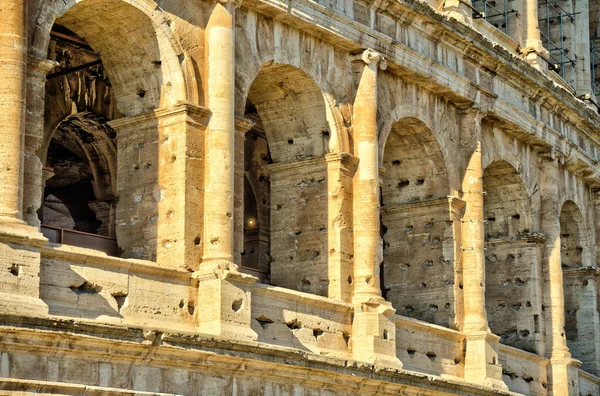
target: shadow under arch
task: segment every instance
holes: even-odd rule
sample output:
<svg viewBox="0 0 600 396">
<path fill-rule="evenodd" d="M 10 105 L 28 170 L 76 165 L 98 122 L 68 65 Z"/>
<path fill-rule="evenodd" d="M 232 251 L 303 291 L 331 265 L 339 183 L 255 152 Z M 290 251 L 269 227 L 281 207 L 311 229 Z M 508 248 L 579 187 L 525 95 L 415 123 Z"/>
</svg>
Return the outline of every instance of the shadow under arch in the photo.
<svg viewBox="0 0 600 396">
<path fill-rule="evenodd" d="M 111 237 L 115 237 L 116 179 L 117 165 L 116 131 L 111 128 L 101 116 L 86 112 L 72 115 L 64 119 L 49 138 L 40 156 L 43 160 L 43 164 L 53 173 L 46 183 L 48 187 L 43 195 L 45 199 L 51 194 L 60 198 L 64 193 L 70 196 L 78 196 L 77 189 L 68 179 L 74 175 L 69 175 L 69 158 L 75 167 L 78 163 L 85 169 L 84 173 L 90 172 L 89 181 L 92 191 L 82 196 L 84 200 L 75 205 L 84 207 L 69 209 L 84 212 L 93 210 L 100 225 L 96 230 L 81 229 L 77 230 Z M 59 224 L 53 224 L 44 214 L 43 225 L 66 228 Z M 46 212 L 46 202 L 42 213 Z M 57 164 L 58 168 L 54 169 Z"/>
<path fill-rule="evenodd" d="M 382 163 L 384 169 L 381 191 L 381 212 L 383 244 L 383 278 L 382 291 L 387 300 L 391 302 L 399 314 L 448 327 L 456 328 L 454 275 L 457 256 L 453 242 L 458 229 L 453 221 L 460 213 L 462 206 L 460 202 L 449 197 L 449 182 L 447 168 L 439 145 L 430 128 L 417 117 L 404 117 L 391 124 L 386 140 L 380 147 L 384 149 Z"/>
<path fill-rule="evenodd" d="M 307 74 L 294 66 L 271 63 L 262 67 L 248 90 L 244 116 L 256 124 L 246 135 L 245 148 L 245 173 L 256 197 L 257 205 L 268 208 L 269 225 L 262 225 L 269 237 L 270 280 L 274 285 L 325 296 L 328 294 L 328 245 L 327 170 L 324 156 L 330 151 L 331 128 L 327 116 L 327 106 L 321 90 Z M 258 208 L 255 213 L 261 213 L 264 209 Z"/>
<path fill-rule="evenodd" d="M 563 282 L 565 318 L 565 336 L 568 347 L 574 359 L 582 360 L 582 369 L 597 374 L 599 369 L 599 360 L 597 356 L 596 346 L 598 342 L 598 333 L 595 326 L 590 326 L 590 319 L 597 316 L 596 304 L 590 303 L 596 294 L 594 291 L 597 287 L 595 276 L 585 276 L 586 268 L 590 268 L 592 264 L 591 248 L 585 219 L 577 204 L 571 200 L 566 200 L 562 206 L 559 219 L 560 223 L 560 239 L 561 263 L 563 274 Z"/>
<path fill-rule="evenodd" d="M 79 1 L 71 0 L 65 4 L 46 1 L 38 13 L 37 24 L 34 29 L 32 50 L 35 56 L 45 59 L 52 26 L 57 23 L 69 29 L 85 40 L 101 57 L 114 88 L 120 112 L 126 116 L 134 115 L 162 107 L 168 107 L 182 101 L 186 101 L 189 91 L 178 58 L 183 52 L 170 29 L 164 22 L 164 17 L 155 3 L 150 0 L 87 0 Z"/>
<path fill-rule="evenodd" d="M 531 199 L 520 174 L 514 166 L 504 160 L 497 160 L 488 164 L 483 173 L 484 204 L 485 266 L 485 303 L 489 326 L 492 332 L 500 337 L 500 342 L 520 349 L 535 353 L 540 352 L 542 307 L 534 296 L 541 296 L 542 274 L 541 266 L 543 242 L 532 233 L 533 220 L 531 206 Z"/>
</svg>

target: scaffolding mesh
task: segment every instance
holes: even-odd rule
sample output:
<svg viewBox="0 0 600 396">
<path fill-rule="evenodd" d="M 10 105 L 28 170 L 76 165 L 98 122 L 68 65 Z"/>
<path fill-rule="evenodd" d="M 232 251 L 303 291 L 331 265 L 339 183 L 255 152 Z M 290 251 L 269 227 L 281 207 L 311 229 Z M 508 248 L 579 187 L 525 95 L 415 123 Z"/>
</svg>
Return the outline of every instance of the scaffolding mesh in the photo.
<svg viewBox="0 0 600 396">
<path fill-rule="evenodd" d="M 591 54 L 590 58 L 591 60 L 591 76 L 593 92 L 596 97 L 600 100 L 600 40 L 596 40 L 592 39 L 590 44 Z"/>
<path fill-rule="evenodd" d="M 564 0 L 540 0 L 538 3 L 539 27 L 542 41 L 549 54 L 549 58 L 550 68 L 558 73 L 565 81 L 567 77 L 568 67 L 572 71 L 576 63 L 577 57 L 571 49 L 571 44 L 567 38 L 571 34 L 574 26 L 576 13 L 573 13 L 570 9 L 563 6 Z"/>
<path fill-rule="evenodd" d="M 509 4 L 510 0 L 472 0 L 472 6 L 479 12 L 474 14 L 474 18 L 482 18 L 506 34 L 509 34 L 509 28 L 511 15 L 517 14 L 517 10 L 513 9 Z"/>
</svg>

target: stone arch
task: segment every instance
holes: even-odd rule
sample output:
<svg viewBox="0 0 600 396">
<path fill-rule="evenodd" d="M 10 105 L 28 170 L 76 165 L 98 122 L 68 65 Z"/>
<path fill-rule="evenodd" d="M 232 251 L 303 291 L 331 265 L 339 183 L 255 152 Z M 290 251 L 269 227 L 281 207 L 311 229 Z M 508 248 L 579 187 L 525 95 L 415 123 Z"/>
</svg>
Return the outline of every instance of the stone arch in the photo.
<svg viewBox="0 0 600 396">
<path fill-rule="evenodd" d="M 262 67 L 248 90 L 244 116 L 255 122 L 255 126 L 246 134 L 245 151 L 245 173 L 253 190 L 258 205 L 269 207 L 269 223 L 265 230 L 258 230 L 269 236 L 270 281 L 275 285 L 321 295 L 328 295 L 327 229 L 328 223 L 326 170 L 325 155 L 329 153 L 330 125 L 327 116 L 327 106 L 321 90 L 308 74 L 294 66 L 270 63 Z M 245 245 L 249 246 L 250 241 L 246 238 Z"/>
<path fill-rule="evenodd" d="M 593 276 L 586 274 L 585 268 L 592 265 L 591 246 L 585 219 L 577 203 L 572 200 L 566 200 L 562 205 L 559 219 L 560 223 L 560 234 L 561 262 L 563 274 L 564 307 L 565 311 L 565 336 L 568 347 L 573 357 L 581 361 L 586 369 L 594 372 L 598 362 L 594 340 L 597 332 L 595 326 L 590 326 L 590 319 L 598 315 L 595 305 L 590 303 L 596 296 L 596 283 Z"/>
<path fill-rule="evenodd" d="M 440 147 L 430 128 L 420 119 L 406 116 L 391 124 L 389 130 L 381 135 L 387 139 L 381 147 L 384 172 L 382 177 L 381 210 L 383 245 L 383 293 L 400 314 L 448 327 L 455 327 L 454 302 L 454 233 L 453 220 L 457 210 L 454 200 L 450 198 L 448 173 Z"/>
<path fill-rule="evenodd" d="M 497 160 L 484 167 L 483 186 L 485 192 L 484 201 L 484 218 L 486 222 L 486 239 L 515 237 L 532 231 L 532 218 L 530 196 L 517 169 L 505 160 Z"/>
<path fill-rule="evenodd" d="M 538 342 L 541 329 L 540 318 L 542 313 L 536 297 L 540 295 L 540 251 L 539 241 L 532 232 L 533 217 L 531 207 L 531 197 L 526 188 L 520 172 L 506 160 L 500 159 L 487 164 L 483 172 L 485 251 L 485 300 L 489 326 L 493 333 L 499 336 L 501 343 L 531 352 L 538 352 Z"/>
<path fill-rule="evenodd" d="M 298 78 L 296 86 L 304 91 L 304 95 L 310 95 L 319 106 L 323 103 L 324 119 L 319 120 L 327 133 L 327 143 L 324 147 L 324 152 L 343 152 L 352 153 L 352 141 L 339 108 L 338 108 L 334 95 L 327 91 L 323 84 L 315 75 L 314 70 L 296 65 L 297 62 L 279 63 L 271 59 L 263 63 L 246 76 L 243 83 L 238 78 L 236 101 L 236 114 L 243 115 L 245 111 L 247 100 L 252 101 L 253 87 L 256 87 L 257 80 L 273 78 L 282 80 L 286 76 L 294 76 Z M 278 70 L 285 74 L 277 75 Z M 278 80 L 277 84 L 283 82 Z"/>
<path fill-rule="evenodd" d="M 383 152 L 382 165 L 385 170 L 382 187 L 382 197 L 383 205 L 386 206 L 437 198 L 442 198 L 449 195 L 448 173 L 444 157 L 437 140 L 427 125 L 419 119 L 412 117 L 406 117 L 395 122 L 388 133 Z M 413 171 L 408 173 L 409 168 Z"/>
<path fill-rule="evenodd" d="M 586 220 L 576 203 L 572 200 L 566 200 L 561 207 L 560 217 L 561 239 L 561 263 L 563 268 L 577 268 L 591 265 L 591 261 L 592 255 L 589 240 L 589 234 L 586 225 Z"/>
<path fill-rule="evenodd" d="M 386 147 L 389 137 L 393 130 L 400 120 L 417 120 L 423 127 L 427 129 L 437 144 L 449 183 L 453 184 L 457 177 L 458 168 L 451 165 L 452 152 L 451 143 L 447 141 L 446 132 L 451 126 L 446 124 L 451 120 L 439 119 L 434 119 L 435 115 L 432 112 L 431 106 L 427 106 L 417 103 L 401 103 L 394 107 L 387 109 L 379 108 L 378 113 L 389 110 L 389 116 L 380 117 L 378 124 L 379 136 L 378 140 L 379 148 L 379 164 L 383 164 Z M 445 112 L 452 111 L 445 108 Z"/>
<path fill-rule="evenodd" d="M 178 57 L 184 53 L 167 23 L 167 18 L 152 0 L 71 0 L 65 3 L 54 1 L 44 2 L 33 29 L 32 55 L 45 60 L 53 24 L 57 23 L 76 33 L 100 54 L 114 88 L 119 108 L 124 115 L 129 116 L 162 107 L 168 107 L 185 100 L 190 95 Z"/>
</svg>

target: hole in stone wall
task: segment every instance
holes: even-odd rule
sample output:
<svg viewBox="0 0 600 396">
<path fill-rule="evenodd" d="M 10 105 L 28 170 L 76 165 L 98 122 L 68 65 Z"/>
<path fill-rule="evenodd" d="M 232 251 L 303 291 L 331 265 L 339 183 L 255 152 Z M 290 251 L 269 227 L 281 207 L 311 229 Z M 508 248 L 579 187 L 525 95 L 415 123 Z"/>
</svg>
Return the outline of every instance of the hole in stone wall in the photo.
<svg viewBox="0 0 600 396">
<path fill-rule="evenodd" d="M 412 348 L 407 348 L 407 352 L 408 354 L 411 358 L 415 356 L 416 350 Z"/>
<path fill-rule="evenodd" d="M 188 301 L 187 307 L 188 313 L 191 316 L 193 316 L 195 311 L 195 305 L 192 301 Z"/>
<path fill-rule="evenodd" d="M 313 336 L 318 340 L 325 332 L 325 331 L 318 328 L 314 329 L 313 330 Z"/>
<path fill-rule="evenodd" d="M 13 263 L 9 269 L 8 269 L 12 276 L 18 276 L 20 272 L 20 266 L 17 264 Z"/>
<path fill-rule="evenodd" d="M 263 315 L 259 316 L 261 317 L 255 318 L 255 319 L 264 330 L 269 324 L 273 323 L 275 322 L 271 319 Z"/>
<path fill-rule="evenodd" d="M 116 292 L 111 294 L 112 296 L 115 300 L 117 304 L 117 309 L 120 314 L 121 309 L 124 305 L 127 299 L 128 295 L 127 293 L 123 292 Z"/>
<path fill-rule="evenodd" d="M 419 179 L 416 181 L 416 185 L 423 185 L 425 181 L 424 179 Z"/>
<path fill-rule="evenodd" d="M 407 180 L 402 180 L 396 184 L 398 189 L 402 189 L 408 186 L 411 183 Z"/>
<path fill-rule="evenodd" d="M 520 218 L 520 216 L 517 212 L 517 214 L 512 215 L 512 219 L 517 220 L 521 219 Z"/>
<path fill-rule="evenodd" d="M 289 139 L 288 141 L 287 139 L 287 142 L 290 146 L 291 145 L 295 142 L 294 141 L 293 139 Z"/>
<path fill-rule="evenodd" d="M 392 163 L 393 166 L 400 166 L 401 162 L 400 160 L 393 160 Z"/>
<path fill-rule="evenodd" d="M 77 294 L 95 294 L 99 293 L 102 289 L 102 287 L 98 285 L 97 285 L 86 281 L 81 284 L 77 286 L 73 285 L 69 287 L 71 290 Z"/>
<path fill-rule="evenodd" d="M 434 361 L 437 356 L 436 353 L 432 352 L 427 352 L 426 355 L 431 361 Z"/>
<path fill-rule="evenodd" d="M 290 330 L 294 331 L 302 328 L 302 324 L 296 319 L 294 319 L 286 323 L 286 325 Z"/>
<path fill-rule="evenodd" d="M 234 312 L 238 312 L 242 309 L 243 305 L 243 299 L 238 299 L 234 300 L 231 307 Z"/>
</svg>

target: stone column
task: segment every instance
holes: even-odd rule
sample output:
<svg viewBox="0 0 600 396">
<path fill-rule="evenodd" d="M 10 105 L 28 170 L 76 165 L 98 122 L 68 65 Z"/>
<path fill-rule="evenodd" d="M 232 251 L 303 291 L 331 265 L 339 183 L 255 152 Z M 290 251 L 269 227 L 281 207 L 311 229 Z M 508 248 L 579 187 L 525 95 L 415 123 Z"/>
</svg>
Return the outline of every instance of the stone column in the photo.
<svg viewBox="0 0 600 396">
<path fill-rule="evenodd" d="M 26 35 L 26 3 L 21 0 L 3 0 L 0 6 L 0 15 L 2 15 L 2 24 L 0 24 L 0 134 L 2 138 L 0 142 L 0 226 L 3 230 L 7 223 L 20 223 L 22 219 L 23 165 L 23 152 L 25 131 L 26 99 L 27 52 Z"/>
<path fill-rule="evenodd" d="M 491 333 L 488 326 L 485 307 L 485 272 L 483 199 L 483 171 L 481 143 L 483 133 L 482 128 L 482 114 L 476 109 L 470 109 L 462 112 L 460 119 L 461 133 L 461 143 L 465 148 L 465 155 L 467 162 L 462 185 L 463 199 L 466 204 L 465 212 L 462 223 L 461 244 L 461 251 L 464 306 L 464 315 L 462 329 L 466 335 L 465 380 L 499 389 L 507 389 L 502 378 L 502 368 L 498 363 L 498 355 L 497 348 L 500 338 Z"/>
<path fill-rule="evenodd" d="M 235 94 L 235 13 L 236 4 L 230 1 L 223 4 L 217 3 L 209 19 L 206 29 L 205 41 L 207 65 L 207 106 L 212 112 L 205 139 L 205 154 L 204 185 L 205 195 L 211 198 L 204 201 L 204 222 L 203 253 L 201 271 L 229 270 L 237 271 L 237 267 L 234 263 L 234 228 L 235 128 L 234 104 Z"/>
<path fill-rule="evenodd" d="M 589 0 L 578 0 L 574 2 L 575 24 L 575 34 L 574 38 L 575 50 L 577 57 L 576 72 L 575 76 L 576 80 L 576 95 L 581 98 L 588 99 L 593 95 L 592 88 L 591 73 L 590 30 L 590 13 Z"/>
<path fill-rule="evenodd" d="M 523 37 L 521 45 L 522 46 L 521 51 L 526 61 L 534 67 L 540 70 L 547 70 L 548 66 L 546 61 L 540 56 L 548 57 L 548 52 L 544 47 L 541 40 L 541 34 L 539 29 L 538 14 L 538 0 L 522 0 L 523 4 L 522 8 L 524 14 L 522 28 L 522 33 Z"/>
<path fill-rule="evenodd" d="M 555 152 L 540 154 L 541 168 L 540 182 L 541 200 L 541 228 L 547 239 L 543 258 L 544 276 L 544 300 L 546 324 L 546 357 L 550 359 L 549 370 L 549 395 L 574 395 L 574 390 L 571 383 L 574 360 L 573 360 L 566 344 L 565 328 L 565 311 L 563 281 L 563 273 L 561 264 L 560 215 L 561 209 L 559 199 L 559 161 Z"/>
<path fill-rule="evenodd" d="M 378 153 L 377 110 L 377 76 L 379 68 L 385 70 L 386 62 L 381 55 L 370 50 L 366 50 L 362 55 L 362 73 L 357 89 L 353 116 L 355 152 L 360 161 L 354 179 L 354 206 L 354 295 L 353 300 L 359 302 L 366 301 L 373 298 L 382 300 L 379 283 L 379 270 L 380 258 L 378 253 L 380 241 L 379 229 L 380 225 L 379 210 L 379 176 Z"/>
<path fill-rule="evenodd" d="M 193 274 L 198 283 L 198 303 L 196 313 L 196 320 L 198 331 L 219 336 L 247 339 L 257 339 L 257 334 L 250 328 L 251 316 L 251 298 L 250 287 L 258 279 L 250 275 L 239 273 L 235 261 L 236 247 L 234 235 L 235 229 L 235 209 L 236 161 L 244 161 L 239 149 L 236 157 L 236 124 L 234 103 L 235 95 L 235 10 L 240 4 L 231 0 L 216 4 L 208 21 L 205 37 L 207 80 L 207 104 L 212 114 L 205 134 L 204 147 L 204 164 L 203 245 L 203 254 L 199 269 Z M 238 170 L 238 180 L 241 174 Z"/>
<path fill-rule="evenodd" d="M 361 73 L 356 92 L 353 117 L 355 153 L 360 161 L 353 181 L 354 270 L 354 286 L 352 302 L 355 308 L 352 332 L 352 351 L 354 359 L 399 368 L 403 366 L 396 356 L 394 307 L 381 297 L 380 285 L 380 263 L 382 258 L 380 241 L 378 139 L 377 116 L 377 77 L 379 69 L 385 70 L 386 62 L 382 55 L 367 49 L 355 65 Z"/>
<path fill-rule="evenodd" d="M 48 242 L 38 231 L 37 228 L 28 226 L 23 220 L 22 208 L 23 194 L 24 145 L 26 118 L 27 31 L 26 2 L 21 0 L 3 0 L 0 4 L 0 13 L 2 20 L 0 27 L 0 216 L 0 266 L 5 269 L 0 272 L 0 311 L 4 314 L 16 314 L 24 316 L 35 316 L 47 314 L 47 308 L 39 297 L 39 282 L 41 257 L 40 248 Z"/>
<path fill-rule="evenodd" d="M 326 154 L 327 173 L 328 207 L 328 264 L 329 276 L 328 297 L 348 302 L 352 301 L 352 285 L 353 269 L 351 256 L 353 249 L 353 223 L 352 184 L 358 161 L 353 155 L 345 153 Z"/>
</svg>

